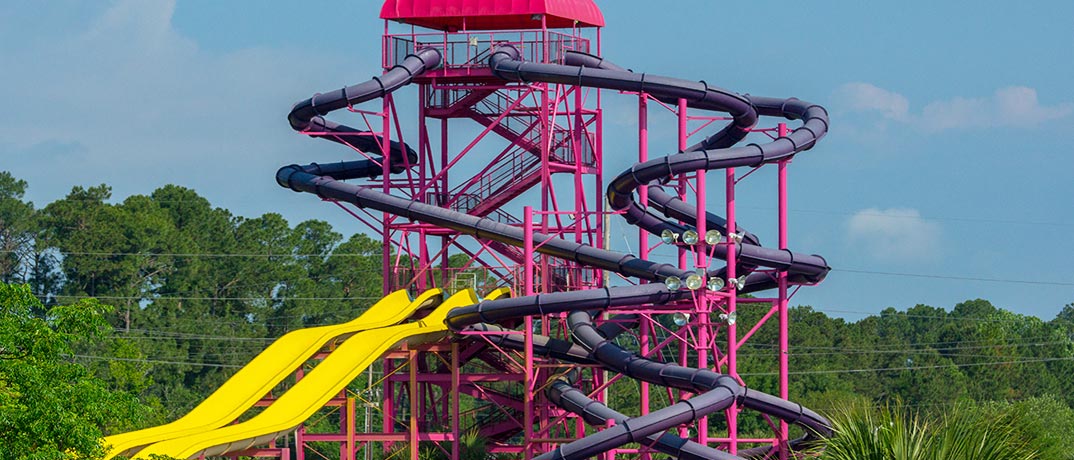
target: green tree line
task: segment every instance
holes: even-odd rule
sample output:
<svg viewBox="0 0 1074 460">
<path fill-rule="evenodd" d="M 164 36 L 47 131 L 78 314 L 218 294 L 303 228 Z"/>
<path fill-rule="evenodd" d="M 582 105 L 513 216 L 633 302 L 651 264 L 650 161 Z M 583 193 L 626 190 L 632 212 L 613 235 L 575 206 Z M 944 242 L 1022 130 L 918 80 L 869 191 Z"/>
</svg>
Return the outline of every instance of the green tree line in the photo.
<svg viewBox="0 0 1074 460">
<path fill-rule="evenodd" d="M 132 391 L 154 410 L 148 423 L 173 419 L 193 406 L 273 339 L 292 329 L 350 320 L 382 296 L 381 244 L 360 233 L 346 239 L 325 222 L 312 220 L 290 225 L 282 216 L 272 213 L 253 218 L 240 217 L 211 203 L 191 189 L 171 185 L 112 204 L 109 186 L 74 187 L 67 196 L 38 209 L 24 199 L 27 183 L 0 171 L 0 282 L 26 285 L 40 302 L 34 313 L 42 317 L 49 307 L 92 297 L 116 307 L 102 316 L 113 330 L 100 340 L 79 344 L 75 359 L 119 390 Z"/>
<path fill-rule="evenodd" d="M 84 421 L 103 434 L 162 423 L 184 414 L 275 338 L 294 329 L 351 320 L 382 296 L 381 243 L 361 234 L 345 237 L 325 222 L 312 220 L 292 225 L 277 213 L 245 218 L 213 205 L 193 190 L 171 184 L 115 203 L 108 186 L 76 187 L 65 197 L 40 208 L 24 199 L 28 183 L 0 171 L 0 280 L 5 286 L 5 320 L 0 337 L 0 419 L 16 425 L 0 425 L 5 441 L 20 422 L 7 411 L 26 411 L 28 388 L 36 383 L 14 364 L 53 363 L 72 375 L 94 376 L 100 401 L 108 401 L 109 421 L 90 417 Z M 1016 403 L 1040 398 L 1068 409 L 1074 405 L 1074 306 L 1068 304 L 1057 317 L 1046 320 L 1006 311 L 977 298 L 948 308 L 920 305 L 904 310 L 891 309 L 854 321 L 828 316 L 819 308 L 800 306 L 791 308 L 791 397 L 823 413 L 834 413 L 853 401 L 879 405 L 899 400 L 904 406 L 939 413 L 967 403 Z M 777 394 L 777 340 L 775 324 L 763 326 L 739 354 L 739 371 L 751 387 Z M 20 352 L 27 330 L 66 332 L 51 339 L 60 342 L 39 359 Z M 610 388 L 611 405 L 630 415 L 637 415 L 637 383 L 624 378 Z M 741 303 L 737 314 L 741 331 L 765 315 L 767 305 Z M 768 422 L 745 411 L 740 418 L 744 428 L 762 433 Z M 66 327 L 71 309 L 84 312 L 79 327 Z M 448 265 L 463 266 L 469 258 L 455 254 Z M 487 273 L 477 273 L 476 284 L 487 284 Z M 713 434 L 719 434 L 720 423 L 712 423 Z"/>
</svg>

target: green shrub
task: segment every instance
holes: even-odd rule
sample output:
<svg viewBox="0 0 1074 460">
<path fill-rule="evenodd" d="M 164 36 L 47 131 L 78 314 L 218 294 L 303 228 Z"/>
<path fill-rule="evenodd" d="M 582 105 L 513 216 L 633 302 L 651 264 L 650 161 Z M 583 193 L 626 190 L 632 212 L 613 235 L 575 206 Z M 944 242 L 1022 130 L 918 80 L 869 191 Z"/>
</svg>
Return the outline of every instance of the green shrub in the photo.
<svg viewBox="0 0 1074 460">
<path fill-rule="evenodd" d="M 928 417 L 915 412 L 898 403 L 877 407 L 858 402 L 847 405 L 833 414 L 832 421 L 835 432 L 827 441 L 821 458 L 831 460 L 1027 460 L 1043 458 L 1033 447 L 1033 441 L 1024 437 L 1013 417 L 1004 414 L 994 416 L 969 404 L 958 404 L 938 416 Z"/>
</svg>

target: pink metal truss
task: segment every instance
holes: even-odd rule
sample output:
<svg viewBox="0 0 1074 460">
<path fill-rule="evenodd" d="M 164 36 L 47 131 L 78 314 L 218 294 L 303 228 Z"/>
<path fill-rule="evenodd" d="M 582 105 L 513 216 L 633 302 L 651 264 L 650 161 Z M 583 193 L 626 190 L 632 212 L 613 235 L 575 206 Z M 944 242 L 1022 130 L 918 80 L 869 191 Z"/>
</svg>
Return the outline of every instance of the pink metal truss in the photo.
<svg viewBox="0 0 1074 460">
<path fill-rule="evenodd" d="M 446 66 L 415 79 L 418 95 L 416 132 L 409 131 L 402 120 L 415 115 L 401 112 L 390 94 L 376 111 L 352 109 L 382 139 L 384 152 L 391 140 L 405 142 L 418 152 L 419 164 L 392 177 L 388 158 L 382 160 L 383 174 L 372 185 L 385 192 L 522 227 L 528 236 L 522 248 L 467 237 L 434 225 L 408 222 L 395 216 L 343 208 L 382 235 L 384 291 L 476 287 L 482 295 L 499 286 L 509 286 L 517 296 L 601 287 L 613 281 L 602 272 L 548 256 L 536 256 L 532 234 L 537 231 L 600 247 L 606 247 L 604 202 L 601 91 L 567 85 L 504 82 L 492 76 L 485 63 L 493 44 L 512 43 L 532 62 L 556 62 L 567 49 L 600 53 L 600 29 L 594 29 L 595 43 L 579 28 L 553 32 L 544 21 L 536 29 L 391 34 L 386 20 L 383 41 L 383 66 L 390 67 L 419 45 L 441 48 Z M 460 440 L 470 420 L 487 440 L 489 453 L 517 454 L 526 459 L 593 431 L 581 419 L 550 404 L 543 395 L 546 381 L 569 367 L 533 355 L 533 334 L 568 337 L 563 314 L 527 318 L 514 325 L 526 336 L 524 352 L 501 349 L 490 339 L 496 332 L 470 332 L 459 340 L 398 350 L 385 356 L 378 374 L 369 376 L 375 387 L 360 393 L 346 392 L 330 404 L 340 428 L 332 433 L 312 433 L 301 427 L 296 436 L 296 456 L 301 460 L 312 442 L 338 443 L 339 458 L 351 460 L 381 448 L 417 460 L 422 449 L 438 450 L 454 460 L 459 458 Z M 699 290 L 690 301 L 674 305 L 622 307 L 615 312 L 640 314 L 639 328 L 631 335 L 643 357 L 712 369 L 738 378 L 738 352 L 773 317 L 779 330 L 779 397 L 788 398 L 788 294 L 786 273 L 774 271 L 780 286 L 776 298 L 748 300 L 769 306 L 761 320 L 740 332 L 734 318 L 740 302 L 733 293 Z M 677 120 L 678 148 L 685 149 L 691 136 L 720 117 L 691 116 L 684 101 L 668 105 L 640 92 L 638 99 L 638 160 L 648 160 L 650 109 L 669 112 Z M 736 453 L 741 443 L 786 446 L 787 424 L 773 421 L 771 437 L 739 438 L 737 406 L 725 411 L 726 431 L 714 434 L 707 418 L 679 429 L 679 435 Z M 673 184 L 681 199 L 697 204 L 697 232 L 704 236 L 710 184 L 704 174 L 681 175 Z M 638 413 L 647 415 L 654 406 L 683 398 L 685 393 L 640 382 Z M 727 169 L 722 189 L 728 234 L 736 231 L 735 187 L 751 173 Z M 592 366 L 570 366 L 586 368 L 581 386 L 600 402 L 607 388 L 626 381 Z M 779 249 L 787 248 L 787 160 L 779 162 L 777 180 Z M 707 268 L 718 263 L 711 255 L 678 249 L 675 261 L 684 269 Z M 662 243 L 639 231 L 639 256 L 646 260 Z M 635 453 L 648 460 L 652 451 L 645 445 L 609 451 L 607 459 Z M 675 313 L 689 314 L 686 326 L 672 328 L 659 320 Z M 728 239 L 727 279 L 735 278 L 735 241 Z M 786 136 L 786 125 L 757 130 L 759 135 Z M 451 254 L 466 254 L 467 262 L 463 267 L 448 267 Z M 638 202 L 646 206 L 649 193 L 642 185 Z M 372 418 L 380 421 L 368 430 Z"/>
</svg>

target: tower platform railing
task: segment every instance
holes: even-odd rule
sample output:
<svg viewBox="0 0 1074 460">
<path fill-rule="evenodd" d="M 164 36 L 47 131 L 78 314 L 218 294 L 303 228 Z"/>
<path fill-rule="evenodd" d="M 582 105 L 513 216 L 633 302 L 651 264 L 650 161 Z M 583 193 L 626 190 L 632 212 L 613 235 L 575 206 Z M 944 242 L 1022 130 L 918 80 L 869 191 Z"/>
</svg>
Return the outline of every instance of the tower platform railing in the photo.
<svg viewBox="0 0 1074 460">
<path fill-rule="evenodd" d="M 383 36 L 382 66 L 386 69 L 398 64 L 409 54 L 420 48 L 433 47 L 443 52 L 444 69 L 487 68 L 487 59 L 495 46 L 506 44 L 514 45 L 521 53 L 522 58 L 531 62 L 558 62 L 567 51 L 590 52 L 590 40 L 577 34 L 538 29 L 526 30 L 457 32 L 433 32 L 387 33 Z"/>
</svg>

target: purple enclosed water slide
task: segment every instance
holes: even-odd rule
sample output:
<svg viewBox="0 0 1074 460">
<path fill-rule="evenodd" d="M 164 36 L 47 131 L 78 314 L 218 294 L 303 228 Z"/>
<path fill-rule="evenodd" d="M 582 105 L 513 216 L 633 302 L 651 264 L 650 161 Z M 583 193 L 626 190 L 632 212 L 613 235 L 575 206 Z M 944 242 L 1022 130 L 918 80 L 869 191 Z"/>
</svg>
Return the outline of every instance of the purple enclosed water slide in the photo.
<svg viewBox="0 0 1074 460">
<path fill-rule="evenodd" d="M 737 401 L 746 407 L 804 427 L 809 435 L 826 435 L 831 431 L 827 420 L 803 406 L 743 387 L 731 377 L 710 371 L 651 361 L 618 346 L 593 324 L 591 311 L 610 307 L 666 303 L 686 298 L 690 291 L 671 289 L 663 283 L 669 277 L 686 278 L 691 272 L 664 264 L 535 232 L 532 236 L 537 252 L 652 282 L 642 285 L 535 295 L 483 302 L 451 313 L 446 321 L 453 330 L 497 328 L 491 325 L 530 315 L 569 312 L 569 323 L 576 345 L 545 338 L 536 342 L 535 351 L 558 359 L 596 363 L 640 380 L 699 393 L 691 398 L 632 420 L 588 398 L 564 378 L 553 383 L 548 396 L 554 402 L 598 425 L 614 419 L 616 425 L 562 446 L 537 458 L 556 459 L 583 459 L 633 441 L 651 443 L 654 448 L 681 458 L 741 458 L 661 432 L 727 407 Z M 681 173 L 757 165 L 777 161 L 812 147 L 828 130 L 827 114 L 822 107 L 797 100 L 744 96 L 706 84 L 623 70 L 597 57 L 579 53 L 569 53 L 563 65 L 523 62 L 512 46 L 496 48 L 487 62 L 495 75 L 506 80 L 547 82 L 652 94 L 656 99 L 672 102 L 683 99 L 692 108 L 731 114 L 732 120 L 727 126 L 685 151 L 634 165 L 611 181 L 606 194 L 613 208 L 624 212 L 627 221 L 657 235 L 667 229 L 680 234 L 690 228 L 677 221 L 696 221 L 695 208 L 658 189 L 660 182 Z M 380 175 L 382 167 L 371 159 L 321 165 L 290 165 L 280 169 L 276 180 L 284 187 L 442 227 L 479 238 L 522 247 L 526 236 L 521 228 L 345 183 L 340 180 Z M 381 137 L 326 120 L 327 113 L 384 96 L 411 82 L 414 77 L 440 66 L 442 55 L 434 48 L 422 48 L 385 73 L 364 83 L 317 95 L 295 105 L 288 118 L 294 130 L 324 133 L 316 135 L 383 156 Z M 761 247 L 755 236 L 745 232 L 735 255 L 740 269 L 765 268 L 786 271 L 792 283 L 816 283 L 830 270 L 822 257 Z M 738 146 L 761 115 L 803 121 L 800 127 L 768 143 Z M 398 173 L 415 164 L 417 157 L 407 145 L 392 141 L 389 153 L 392 172 Z M 776 287 L 771 275 L 750 272 L 740 294 Z M 637 203 L 634 191 L 649 184 L 649 210 Z M 724 230 L 724 219 L 712 214 L 705 215 L 708 228 Z M 505 346 L 519 348 L 519 340 L 501 336 Z M 727 259 L 726 246 L 717 246 L 716 256 Z M 763 454 L 766 449 L 741 452 L 747 456 Z M 722 269 L 710 271 L 710 276 L 726 276 Z"/>
</svg>

